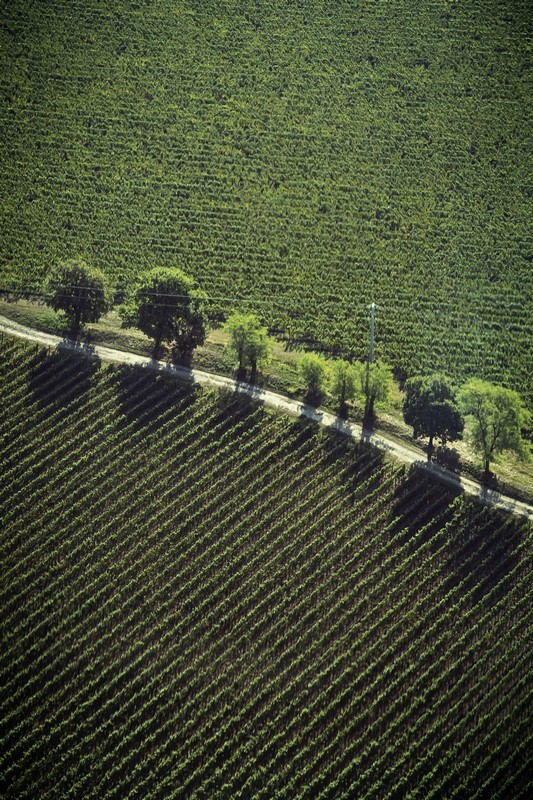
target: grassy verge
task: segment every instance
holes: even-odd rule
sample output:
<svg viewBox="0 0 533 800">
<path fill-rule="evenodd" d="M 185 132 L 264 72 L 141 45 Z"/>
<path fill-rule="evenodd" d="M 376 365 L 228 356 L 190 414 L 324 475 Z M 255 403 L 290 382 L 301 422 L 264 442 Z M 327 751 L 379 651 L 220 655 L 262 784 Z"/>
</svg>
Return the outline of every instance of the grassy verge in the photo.
<svg viewBox="0 0 533 800">
<path fill-rule="evenodd" d="M 272 360 L 267 369 L 258 376 L 257 385 L 302 401 L 304 394 L 304 387 L 297 368 L 304 351 L 287 350 L 283 343 L 275 341 Z M 120 317 L 116 312 L 110 312 L 97 323 L 86 326 L 85 335 L 92 342 L 143 355 L 151 355 L 152 341 L 138 330 L 122 328 Z M 27 300 L 12 302 L 0 300 L 0 314 L 20 324 L 58 335 L 65 335 L 65 324 L 62 315 L 41 304 Z M 519 461 L 512 453 L 504 455 L 500 462 L 493 465 L 494 488 L 528 502 L 533 502 L 533 464 Z M 403 393 L 395 383 L 390 399 L 379 408 L 376 420 L 376 429 L 402 444 L 406 444 L 419 451 L 421 458 L 426 457 L 423 450 L 425 442 L 413 436 L 411 428 L 404 423 L 401 412 Z M 235 364 L 224 348 L 228 337 L 221 328 L 211 330 L 204 344 L 193 355 L 192 367 L 231 377 L 235 376 Z M 482 479 L 482 469 L 475 456 L 463 441 L 437 451 L 436 457 L 445 465 L 477 480 Z M 363 404 L 356 401 L 349 406 L 349 420 L 361 423 L 363 415 Z M 326 395 L 321 406 L 332 413 L 338 412 L 333 397 Z"/>
</svg>

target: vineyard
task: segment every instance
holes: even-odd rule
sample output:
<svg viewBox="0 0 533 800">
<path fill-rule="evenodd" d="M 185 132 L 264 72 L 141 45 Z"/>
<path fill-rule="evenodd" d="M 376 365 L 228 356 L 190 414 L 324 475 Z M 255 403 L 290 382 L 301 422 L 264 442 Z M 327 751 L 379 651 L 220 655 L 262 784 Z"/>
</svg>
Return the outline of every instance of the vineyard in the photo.
<svg viewBox="0 0 533 800">
<path fill-rule="evenodd" d="M 0 704 L 3 792 L 5 798 L 291 798 L 527 798 L 531 771 L 531 531 L 527 522 L 484 508 L 388 460 L 377 451 L 230 395 L 183 387 L 170 377 L 137 368 L 105 366 L 65 352 L 44 350 L 6 338 L 0 343 L 2 476 Z"/>
<path fill-rule="evenodd" d="M 0 151 L 3 167 L 0 188 L 4 225 L 0 246 L 0 289 L 38 290 L 56 260 L 80 254 L 104 269 L 122 291 L 142 268 L 155 264 L 184 266 L 214 300 L 212 311 L 219 318 L 237 306 L 258 310 L 271 329 L 290 340 L 363 356 L 367 351 L 369 302 L 378 303 L 378 352 L 405 374 L 438 369 L 458 379 L 477 375 L 518 389 L 532 406 L 532 361 L 531 175 L 531 19 L 529 2 L 412 0 L 336 0 L 246 0 L 238 3 L 221 0 L 102 0 L 11 1 L 3 10 L 0 31 Z"/>
</svg>

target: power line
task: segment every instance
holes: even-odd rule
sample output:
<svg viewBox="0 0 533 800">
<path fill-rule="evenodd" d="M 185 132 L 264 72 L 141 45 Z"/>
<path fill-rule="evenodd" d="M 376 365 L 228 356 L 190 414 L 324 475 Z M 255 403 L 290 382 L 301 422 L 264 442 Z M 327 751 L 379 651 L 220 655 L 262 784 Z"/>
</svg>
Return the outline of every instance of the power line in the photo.
<svg viewBox="0 0 533 800">
<path fill-rule="evenodd" d="M 264 299 L 251 297 L 241 297 L 226 295 L 203 295 L 202 299 L 214 304 L 247 305 L 253 307 L 261 306 L 289 313 L 311 308 L 316 314 L 321 308 L 327 313 L 339 311 L 362 320 L 367 318 L 368 302 L 355 303 L 350 301 L 336 300 L 328 300 L 319 297 L 315 299 L 305 298 L 300 299 L 277 297 Z M 393 304 L 385 297 L 381 302 L 382 316 L 382 321 L 390 321 L 391 315 L 406 315 L 411 309 L 413 315 L 429 317 L 441 324 L 444 316 L 450 323 L 458 320 L 471 321 L 481 325 L 483 321 L 480 309 L 476 306 L 476 311 L 471 313 L 465 310 L 457 311 L 453 303 L 450 309 L 442 310 L 442 306 L 424 308 L 419 301 L 413 301 L 412 310 L 407 304 Z M 36 298 L 43 301 L 49 295 L 42 291 L 0 287 L 0 294 L 11 295 L 15 298 L 22 296 L 28 299 Z M 190 299 L 189 295 L 149 292 L 144 296 L 181 300 Z M 68 286 L 68 290 L 99 291 L 90 287 Z M 154 302 L 153 307 L 168 307 L 168 303 Z M 72 293 L 70 297 L 79 299 L 79 295 Z"/>
<path fill-rule="evenodd" d="M 278 298 L 261 299 L 250 297 L 240 297 L 225 295 L 214 296 L 202 293 L 200 299 L 215 303 L 245 303 L 267 305 L 277 305 L 285 307 L 299 307 L 313 304 L 309 302 Z M 28 297 L 43 298 L 50 297 L 46 292 L 29 289 L 23 289 L 0 287 L 0 294 L 10 294 L 14 296 L 24 295 Z M 316 305 L 329 306 L 341 306 L 352 309 L 365 308 L 364 303 L 355 306 L 347 301 L 335 300 L 326 300 L 317 297 Z M 77 290 L 84 292 L 99 292 L 100 290 L 94 287 L 70 286 L 60 287 L 61 294 L 75 298 L 81 297 L 73 292 Z M 143 297 L 165 298 L 180 300 L 192 299 L 190 295 L 182 294 L 151 292 L 144 292 Z M 165 306 L 165 303 L 154 303 L 154 305 Z"/>
<path fill-rule="evenodd" d="M 276 304 L 294 304 L 300 306 L 307 303 L 311 293 L 304 285 L 271 280 L 260 283 L 270 283 L 275 291 L 288 292 L 301 292 L 305 295 L 304 300 L 287 300 L 279 297 L 257 298 L 250 295 L 245 297 L 225 294 L 211 295 L 202 291 L 202 298 L 211 302 L 243 303 L 248 302 L 267 305 Z M 327 299 L 322 295 L 315 294 L 316 304 L 321 305 L 344 307 L 350 310 L 368 308 L 368 302 L 362 301 L 358 303 L 332 296 L 331 291 Z M 18 286 L 0 286 L 0 293 L 15 295 L 24 295 L 47 298 L 48 294 L 40 289 L 33 288 L 30 284 L 23 284 Z M 186 299 L 190 296 L 186 294 L 156 292 L 144 292 L 144 296 L 151 297 L 162 297 L 180 299 Z M 62 290 L 89 292 L 96 292 L 101 291 L 95 287 L 68 284 L 57 288 Z M 389 310 L 406 311 L 406 303 L 395 302 L 385 294 L 383 298 Z M 493 302 L 499 295 L 492 296 L 476 292 L 476 302 L 483 301 Z M 434 302 L 428 301 L 429 311 L 437 316 L 440 312 Z M 416 312 L 425 310 L 421 299 L 416 299 Z M 451 301 L 455 302 L 457 295 L 450 292 Z M 479 315 L 479 303 L 476 307 L 476 316 Z M 518 296 L 523 304 L 524 300 L 523 295 Z M 114 293 L 121 293 L 121 289 L 117 288 Z M 441 297 L 439 303 L 443 302 Z"/>
<path fill-rule="evenodd" d="M 301 301 L 290 300 L 286 301 L 282 298 L 273 298 L 261 299 L 250 296 L 246 297 L 241 297 L 226 295 L 209 295 L 202 292 L 200 299 L 204 299 L 211 302 L 248 303 L 271 305 L 272 303 L 282 305 L 302 305 Z M 7 287 L 0 287 L 0 293 L 16 295 L 24 294 L 29 296 L 46 298 L 49 294 L 41 290 Z M 318 305 L 331 305 L 347 307 L 353 310 L 366 308 L 366 304 L 362 302 L 355 305 L 351 302 L 338 299 L 327 300 L 317 296 L 316 301 Z M 143 297 L 150 297 L 180 299 L 190 299 L 190 294 L 183 294 L 159 292 L 144 292 Z M 99 288 L 74 285 L 65 285 L 57 288 L 65 295 L 78 290 L 85 292 L 100 292 Z M 283 286 L 284 290 L 303 288 L 292 286 Z M 79 296 L 73 293 L 69 295 L 73 298 Z"/>
<path fill-rule="evenodd" d="M 305 292 L 305 297 L 301 299 L 273 297 L 265 298 L 258 298 L 251 296 L 234 296 L 225 294 L 213 295 L 202 293 L 201 298 L 214 303 L 220 302 L 235 303 L 251 303 L 257 305 L 277 305 L 286 307 L 319 306 L 336 307 L 348 309 L 354 311 L 368 309 L 368 304 L 362 301 L 358 303 L 338 298 L 332 298 L 326 299 L 322 296 L 314 295 L 315 303 L 310 302 L 309 292 Z M 0 286 L 0 293 L 18 296 L 24 295 L 28 297 L 45 298 L 50 295 L 46 292 L 32 288 Z M 181 299 L 189 299 L 191 295 L 173 293 L 145 292 L 143 296 L 150 297 Z M 71 297 L 79 297 L 74 293 L 77 289 L 81 292 L 96 292 L 101 291 L 95 287 L 90 287 L 74 285 L 67 285 L 59 288 L 65 294 L 64 290 L 72 291 Z M 417 299 L 416 304 L 417 314 L 425 311 L 439 317 L 443 312 L 432 303 L 426 310 Z M 409 308 L 405 303 L 395 303 L 385 296 L 386 308 L 393 311 L 404 312 Z M 305 290 L 304 287 L 292 285 L 284 285 L 279 288 L 285 291 Z M 476 313 L 470 315 L 462 309 L 461 316 L 470 316 L 479 317 L 479 308 L 477 307 Z M 495 298 L 487 298 L 491 301 Z"/>
</svg>

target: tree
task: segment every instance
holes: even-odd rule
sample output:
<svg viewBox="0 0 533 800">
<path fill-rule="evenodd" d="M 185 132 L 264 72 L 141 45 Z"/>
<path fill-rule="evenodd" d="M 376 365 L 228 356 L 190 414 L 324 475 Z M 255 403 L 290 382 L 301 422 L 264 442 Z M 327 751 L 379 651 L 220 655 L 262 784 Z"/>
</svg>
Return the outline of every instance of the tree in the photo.
<svg viewBox="0 0 533 800">
<path fill-rule="evenodd" d="M 490 462 L 504 450 L 512 450 L 521 456 L 527 458 L 527 449 L 520 432 L 529 422 L 530 416 L 517 392 L 479 379 L 471 379 L 462 389 L 459 396 L 459 406 L 466 419 L 468 436 L 473 446 L 483 457 L 485 477 L 490 474 Z"/>
<path fill-rule="evenodd" d="M 461 437 L 464 426 L 464 422 L 456 402 L 456 392 L 450 381 L 443 375 L 436 374 L 432 376 L 409 378 L 405 384 L 405 397 L 403 405 L 403 415 L 406 423 L 413 426 L 414 436 L 425 436 L 429 438 L 428 449 L 428 461 L 431 461 L 434 446 L 432 441 L 435 437 L 440 439 L 443 445 L 448 441 L 453 441 Z"/>
<path fill-rule="evenodd" d="M 353 366 L 349 362 L 339 359 L 332 362 L 331 369 L 331 392 L 338 400 L 341 411 L 345 407 L 346 401 L 354 398 L 356 387 L 356 372 Z"/>
<path fill-rule="evenodd" d="M 367 363 L 360 363 L 356 365 L 357 382 L 359 390 L 365 399 L 364 420 L 365 425 L 371 423 L 374 417 L 374 406 L 376 402 L 381 402 L 387 399 L 390 393 L 393 378 L 391 369 L 388 365 L 379 362 Z"/>
<path fill-rule="evenodd" d="M 131 299 L 121 310 L 124 324 L 137 327 L 148 336 L 154 339 L 154 355 L 159 352 L 162 342 L 171 343 L 181 357 L 192 354 L 193 349 L 204 342 L 206 333 L 205 294 L 197 289 L 193 279 L 177 268 L 167 268 L 159 267 L 151 269 L 140 274 Z"/>
<path fill-rule="evenodd" d="M 306 396 L 309 401 L 313 403 L 319 402 L 323 393 L 328 371 L 326 360 L 321 355 L 311 352 L 304 354 L 299 365 L 299 369 L 306 385 Z"/>
<path fill-rule="evenodd" d="M 245 314 L 236 312 L 229 317 L 224 326 L 224 330 L 229 334 L 229 340 L 227 344 L 227 349 L 238 358 L 238 371 L 240 375 L 244 374 L 247 366 L 251 366 L 251 381 L 254 382 L 258 366 L 268 363 L 271 353 L 271 345 L 266 328 L 262 327 L 257 317 L 253 314 Z"/>
<path fill-rule="evenodd" d="M 111 306 L 111 297 L 105 276 L 99 269 L 89 265 L 81 259 L 69 259 L 58 264 L 52 271 L 46 280 L 44 290 L 45 302 L 56 311 L 64 311 L 71 331 L 75 336 L 79 333 L 81 325 L 92 322 L 96 322 Z"/>
</svg>

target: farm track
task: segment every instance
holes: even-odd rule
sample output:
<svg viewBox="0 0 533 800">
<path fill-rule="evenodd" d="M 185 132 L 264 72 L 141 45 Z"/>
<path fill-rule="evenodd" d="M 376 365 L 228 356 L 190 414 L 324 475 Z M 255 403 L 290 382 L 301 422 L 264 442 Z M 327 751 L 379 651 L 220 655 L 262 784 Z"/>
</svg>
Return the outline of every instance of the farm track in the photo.
<svg viewBox="0 0 533 800">
<path fill-rule="evenodd" d="M 86 345 L 27 327 L 0 316 L 0 332 L 30 341 L 47 347 L 66 348 L 78 353 L 83 353 L 89 358 L 135 366 L 140 366 L 174 376 L 179 380 L 211 387 L 249 397 L 274 409 L 296 416 L 304 416 L 312 421 L 342 433 L 352 438 L 372 445 L 408 465 L 416 465 L 434 478 L 475 498 L 480 502 L 531 519 L 533 515 L 533 506 L 485 487 L 475 481 L 458 475 L 439 465 L 429 464 L 423 460 L 421 452 L 398 443 L 382 434 L 378 435 L 354 423 L 347 422 L 326 411 L 315 408 L 282 395 L 222 376 L 200 370 L 171 365 L 129 352 L 100 345 Z"/>
</svg>

